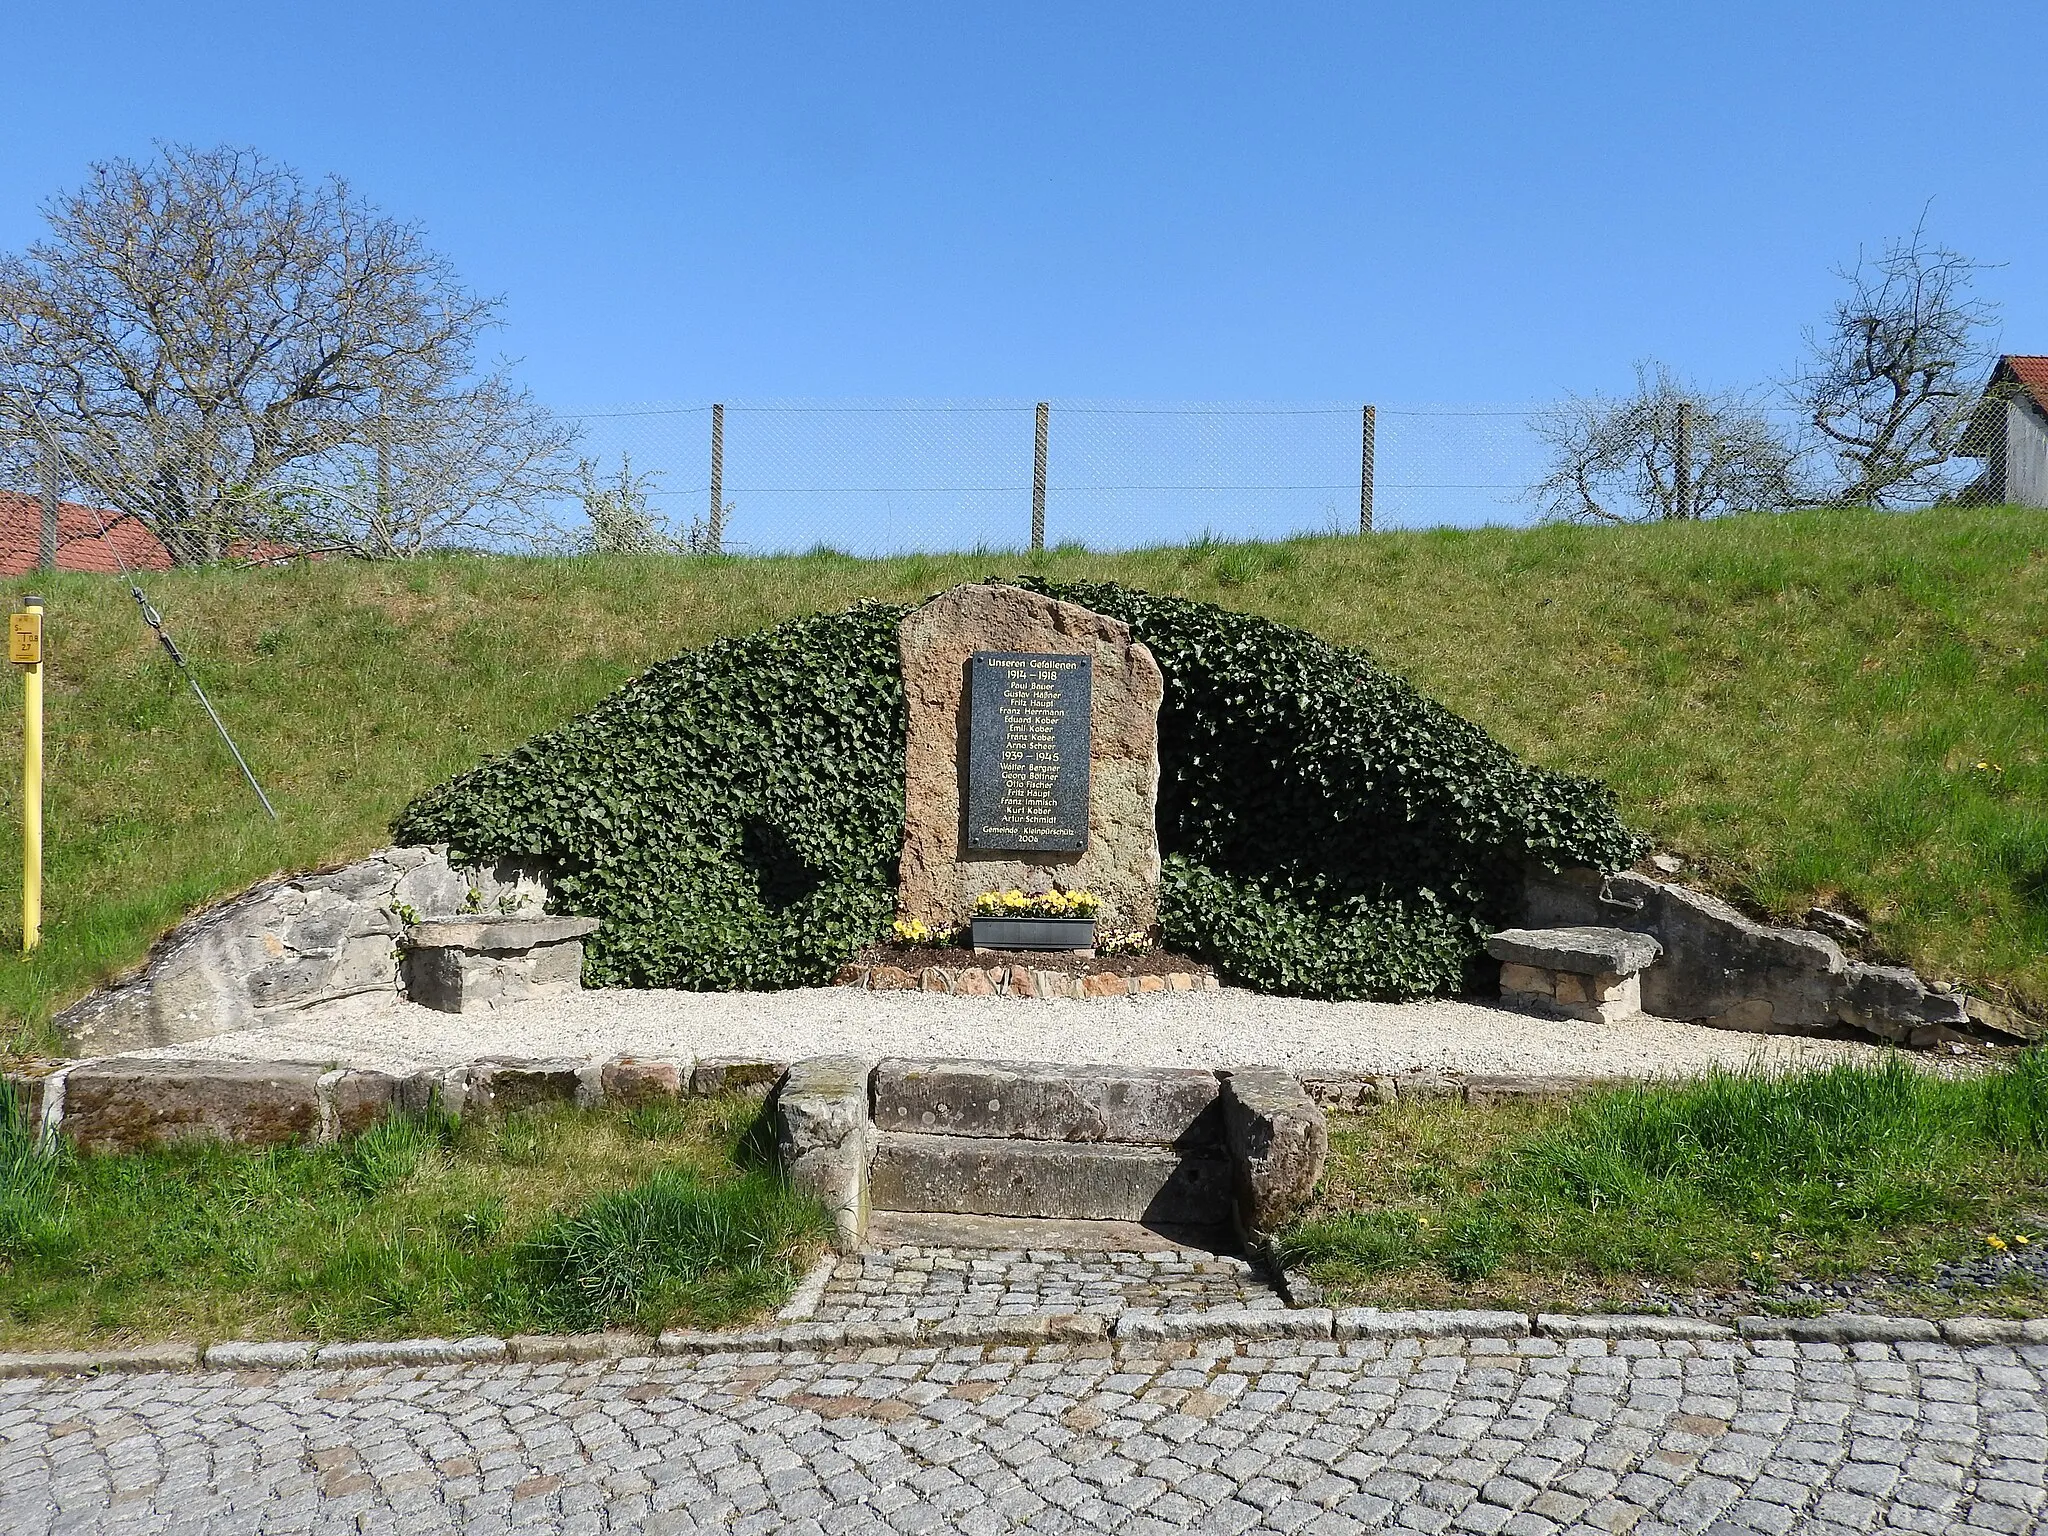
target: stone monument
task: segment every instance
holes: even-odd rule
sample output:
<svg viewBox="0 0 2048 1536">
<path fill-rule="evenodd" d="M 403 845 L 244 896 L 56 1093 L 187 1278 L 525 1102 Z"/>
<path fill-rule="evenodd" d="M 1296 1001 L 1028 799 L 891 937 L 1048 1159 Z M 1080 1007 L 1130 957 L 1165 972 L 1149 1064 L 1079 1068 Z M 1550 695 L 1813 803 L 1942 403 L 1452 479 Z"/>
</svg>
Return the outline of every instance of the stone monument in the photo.
<svg viewBox="0 0 2048 1536">
<path fill-rule="evenodd" d="M 1018 587 L 963 584 L 934 598 L 905 617 L 899 629 L 899 651 L 908 704 L 905 834 L 899 869 L 899 910 L 934 927 L 961 923 L 984 890 L 1086 888 L 1103 900 L 1102 922 L 1108 929 L 1149 928 L 1156 922 L 1160 860 L 1155 817 L 1159 775 L 1157 720 L 1164 680 L 1153 657 L 1122 622 Z"/>
</svg>

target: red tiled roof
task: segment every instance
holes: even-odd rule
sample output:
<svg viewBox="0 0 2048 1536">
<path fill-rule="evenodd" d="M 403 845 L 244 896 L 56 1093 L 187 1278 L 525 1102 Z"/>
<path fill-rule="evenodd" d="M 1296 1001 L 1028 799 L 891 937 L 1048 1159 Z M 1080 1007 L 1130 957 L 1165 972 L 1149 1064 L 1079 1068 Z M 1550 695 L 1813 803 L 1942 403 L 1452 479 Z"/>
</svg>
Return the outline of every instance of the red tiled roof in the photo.
<svg viewBox="0 0 2048 1536">
<path fill-rule="evenodd" d="M 61 571 L 113 574 L 125 566 L 132 570 L 163 570 L 173 565 L 167 547 L 135 517 L 64 501 L 59 505 L 57 567 Z M 39 569 L 42 507 L 38 496 L 0 491 L 0 575 L 25 576 Z"/>
<path fill-rule="evenodd" d="M 2001 369 L 2009 372 L 2015 381 L 2025 389 L 2038 409 L 2048 416 L 2048 356 L 2028 355 L 2007 355 L 2000 359 Z"/>
<path fill-rule="evenodd" d="M 170 569 L 174 562 L 164 543 L 135 516 L 69 502 L 59 503 L 57 570 L 99 574 Z M 0 490 L 0 577 L 32 574 L 39 568 L 42 509 L 39 496 Z M 228 545 L 228 559 L 256 563 L 276 563 L 300 557 L 300 551 L 288 545 L 267 541 L 237 541 Z"/>
</svg>

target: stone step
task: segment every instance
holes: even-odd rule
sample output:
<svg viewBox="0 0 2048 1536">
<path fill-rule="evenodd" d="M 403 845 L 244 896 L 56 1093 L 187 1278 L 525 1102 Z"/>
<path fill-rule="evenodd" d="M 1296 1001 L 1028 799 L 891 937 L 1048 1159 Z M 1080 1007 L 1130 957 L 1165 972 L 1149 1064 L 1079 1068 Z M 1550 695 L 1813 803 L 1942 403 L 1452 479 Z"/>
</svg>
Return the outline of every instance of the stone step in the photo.
<svg viewBox="0 0 2048 1536">
<path fill-rule="evenodd" d="M 1231 1213 L 1232 1166 L 1221 1152 L 1103 1142 L 1092 1143 L 886 1131 L 877 1137 L 868 1185 L 869 1203 L 877 1210 L 1208 1225 L 1225 1222 Z"/>
<path fill-rule="evenodd" d="M 935 1060 L 884 1060 L 873 1078 L 873 1119 L 878 1129 L 942 1136 L 1016 1139 L 1073 1143 L 1119 1143 L 1186 1148 L 1221 1145 L 1220 1085 L 1215 1073 L 1198 1069 Z"/>
<path fill-rule="evenodd" d="M 1239 1253 L 1239 1244 L 1227 1226 L 1145 1223 L 1105 1219 L 995 1216 L 974 1214 L 878 1210 L 871 1213 L 865 1240 L 866 1248 L 882 1250 L 909 1247 L 957 1251 L 1037 1253 L 1170 1253 L 1198 1260 Z"/>
</svg>

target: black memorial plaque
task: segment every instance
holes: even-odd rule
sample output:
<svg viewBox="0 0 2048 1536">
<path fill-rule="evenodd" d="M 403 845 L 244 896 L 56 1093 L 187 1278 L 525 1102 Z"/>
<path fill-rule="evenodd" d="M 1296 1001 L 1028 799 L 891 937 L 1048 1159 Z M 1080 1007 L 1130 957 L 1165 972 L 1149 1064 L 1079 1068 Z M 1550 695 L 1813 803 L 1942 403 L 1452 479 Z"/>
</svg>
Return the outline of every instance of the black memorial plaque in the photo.
<svg viewBox="0 0 2048 1536">
<path fill-rule="evenodd" d="M 1029 852 L 1084 850 L 1087 846 L 1090 785 L 1090 736 L 1092 697 L 1092 661 L 1090 656 L 978 651 L 971 658 L 966 846 L 974 850 Z"/>
</svg>

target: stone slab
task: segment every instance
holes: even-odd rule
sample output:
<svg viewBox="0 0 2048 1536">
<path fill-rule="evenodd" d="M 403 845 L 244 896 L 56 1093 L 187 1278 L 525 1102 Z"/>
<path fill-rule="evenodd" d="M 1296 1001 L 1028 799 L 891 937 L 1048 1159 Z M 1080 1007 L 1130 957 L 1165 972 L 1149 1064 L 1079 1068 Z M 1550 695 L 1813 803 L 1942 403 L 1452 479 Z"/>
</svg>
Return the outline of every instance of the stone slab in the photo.
<svg viewBox="0 0 2048 1536">
<path fill-rule="evenodd" d="M 1212 1146 L 1220 1143 L 1219 1084 L 1214 1072 L 1191 1069 L 951 1061 L 884 1060 L 874 1077 L 873 1114 L 878 1129 L 971 1137 L 1021 1138 L 1046 1141 L 1150 1143 L 1165 1146 Z"/>
<path fill-rule="evenodd" d="M 872 1210 L 866 1232 L 866 1247 L 871 1250 L 902 1248 L 1030 1252 L 1143 1254 L 1169 1251 L 1192 1258 L 1237 1253 L 1238 1245 L 1227 1227 L 1098 1219 L 991 1216 L 955 1213 Z"/>
<path fill-rule="evenodd" d="M 602 1095 L 606 1104 L 628 1107 L 679 1100 L 689 1088 L 690 1064 L 621 1055 L 603 1063 L 600 1075 Z"/>
<path fill-rule="evenodd" d="M 406 928 L 405 941 L 414 948 L 453 948 L 490 952 L 514 952 L 586 937 L 597 930 L 600 920 L 586 916 L 532 916 L 453 917 L 422 920 Z"/>
<path fill-rule="evenodd" d="M 1231 1196 L 1231 1164 L 1222 1155 L 1110 1143 L 1079 1144 L 1009 1139 L 1005 1140 L 894 1132 L 879 1134 L 869 1172 L 870 1203 L 882 1209 L 972 1214 L 1211 1224 L 1226 1218 Z"/>
<path fill-rule="evenodd" d="M 84 1153 L 125 1152 L 183 1140 L 215 1140 L 252 1148 L 318 1138 L 323 1128 L 319 1097 L 320 1067 L 310 1064 L 118 1060 L 77 1065 L 66 1075 L 62 1133 Z"/>
<path fill-rule="evenodd" d="M 899 653 L 908 706 L 905 833 L 899 868 L 899 906 L 904 915 L 941 927 L 965 921 L 977 894 L 994 889 L 1088 888 L 1104 900 L 1103 919 L 1112 926 L 1150 928 L 1156 921 L 1160 859 L 1155 819 L 1159 777 L 1157 723 L 1164 679 L 1154 659 L 1121 622 L 1020 588 L 987 584 L 955 587 L 908 614 L 899 628 Z M 1087 846 L 1082 850 L 1027 853 L 977 851 L 965 846 L 969 663 L 976 651 L 1088 656 L 1092 673 Z"/>
<path fill-rule="evenodd" d="M 468 1106 L 504 1114 L 548 1104 L 575 1104 L 578 1100 L 584 1065 L 577 1061 L 480 1061 L 470 1068 Z"/>
<path fill-rule="evenodd" d="M 1653 936 L 1614 927 L 1575 926 L 1543 929 L 1507 929 L 1489 936 L 1486 943 L 1488 953 L 1496 959 L 1529 967 L 1588 975 L 1609 974 L 1626 977 L 1649 967 L 1662 953 L 1662 944 Z"/>
</svg>

